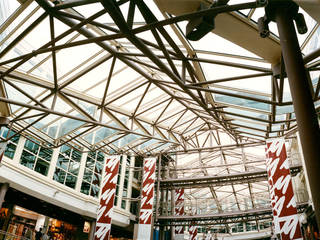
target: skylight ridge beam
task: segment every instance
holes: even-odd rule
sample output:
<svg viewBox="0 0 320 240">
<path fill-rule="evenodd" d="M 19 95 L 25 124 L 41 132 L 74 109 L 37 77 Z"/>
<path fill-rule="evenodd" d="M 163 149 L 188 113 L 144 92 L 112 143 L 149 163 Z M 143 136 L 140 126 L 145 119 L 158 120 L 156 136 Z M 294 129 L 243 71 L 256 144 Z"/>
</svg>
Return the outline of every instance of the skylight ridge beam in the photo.
<svg viewBox="0 0 320 240">
<path fill-rule="evenodd" d="M 271 71 L 270 73 L 264 73 L 252 74 L 239 76 L 233 77 L 224 78 L 220 79 L 212 80 L 204 82 L 193 83 L 186 85 L 189 86 L 200 86 L 208 84 L 213 84 L 223 82 L 225 82 L 239 80 L 247 79 L 251 78 L 260 77 L 272 75 Z"/>
<path fill-rule="evenodd" d="M 157 65 L 171 78 L 183 89 L 184 89 L 189 96 L 191 96 L 194 100 L 198 102 L 200 106 L 204 108 L 211 116 L 223 126 L 225 125 L 216 117 L 211 113 L 208 111 L 208 107 L 204 104 L 189 90 L 184 87 L 184 85 L 179 77 L 174 74 L 161 60 L 154 55 L 152 51 L 147 47 L 137 38 L 132 33 L 128 28 L 121 12 L 120 9 L 115 6 L 113 1 L 109 0 L 103 0 L 102 3 L 105 8 L 109 13 L 122 32 L 126 34 L 128 39 L 141 51 L 144 53 Z M 231 131 L 227 128 L 225 128 L 227 132 L 228 132 L 234 137 Z"/>
</svg>

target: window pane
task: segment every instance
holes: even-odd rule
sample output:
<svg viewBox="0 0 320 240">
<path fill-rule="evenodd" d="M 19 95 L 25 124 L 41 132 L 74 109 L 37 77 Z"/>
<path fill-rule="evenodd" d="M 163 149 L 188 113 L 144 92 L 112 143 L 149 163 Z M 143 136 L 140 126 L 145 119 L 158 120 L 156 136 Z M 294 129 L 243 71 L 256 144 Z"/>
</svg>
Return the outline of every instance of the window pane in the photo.
<svg viewBox="0 0 320 240">
<path fill-rule="evenodd" d="M 83 193 L 89 195 L 90 185 L 90 184 L 86 182 L 82 182 L 81 191 Z"/>
<path fill-rule="evenodd" d="M 51 161 L 51 159 L 53 151 L 52 149 L 46 148 L 41 147 L 40 149 L 39 156 L 44 159 L 48 161 Z"/>
<path fill-rule="evenodd" d="M 103 173 L 102 172 L 102 164 L 101 164 L 97 162 L 95 168 L 95 172 L 99 174 Z"/>
<path fill-rule="evenodd" d="M 92 185 L 91 190 L 91 191 L 90 195 L 94 197 L 98 197 L 99 191 L 99 187 L 98 187 L 94 185 Z"/>
<path fill-rule="evenodd" d="M 121 208 L 125 209 L 126 207 L 126 202 L 127 201 L 123 200 L 121 202 Z"/>
<path fill-rule="evenodd" d="M 68 166 L 69 159 L 65 158 L 62 154 L 59 154 L 58 160 L 57 162 L 57 166 L 63 168 L 65 170 L 67 170 Z"/>
<path fill-rule="evenodd" d="M 60 150 L 60 152 L 65 154 L 66 156 L 70 156 L 71 150 L 71 148 L 67 145 L 63 145 Z"/>
<path fill-rule="evenodd" d="M 21 157 L 20 163 L 25 166 L 31 169 L 33 169 L 35 161 L 35 156 L 32 154 L 24 150 L 23 151 Z"/>
<path fill-rule="evenodd" d="M 35 171 L 41 173 L 41 174 L 46 176 L 48 172 L 49 167 L 49 163 L 43 160 L 39 159 L 38 160 L 36 164 Z"/>
<path fill-rule="evenodd" d="M 100 152 L 98 152 L 97 155 L 97 161 L 101 163 L 105 162 L 104 161 L 104 155 Z"/>
<path fill-rule="evenodd" d="M 81 152 L 77 150 L 73 150 L 72 153 L 72 159 L 78 162 L 80 162 L 82 154 Z"/>
<path fill-rule="evenodd" d="M 76 183 L 77 179 L 78 178 L 70 174 L 67 174 L 66 181 L 65 180 L 65 185 L 71 187 L 71 188 L 75 188 Z"/>
<path fill-rule="evenodd" d="M 34 153 L 36 154 L 38 153 L 39 145 L 34 143 L 34 142 L 29 141 L 31 140 L 26 140 L 25 145 L 25 149 L 29 150 L 29 151 Z"/>
<path fill-rule="evenodd" d="M 101 176 L 97 174 L 94 174 L 93 177 L 92 184 L 95 185 L 100 186 L 101 178 Z"/>
<path fill-rule="evenodd" d="M 94 165 L 95 163 L 94 159 L 90 158 L 91 157 L 87 157 L 86 166 L 88 168 L 91 170 L 93 170 Z"/>
<path fill-rule="evenodd" d="M 9 158 L 13 159 L 16 148 L 16 145 L 13 144 L 9 142 L 6 147 L 6 149 L 4 155 Z"/>
<path fill-rule="evenodd" d="M 90 169 L 85 169 L 83 179 L 84 180 L 91 183 L 92 177 L 92 173 L 93 175 L 92 171 L 88 170 Z"/>
<path fill-rule="evenodd" d="M 78 175 L 79 169 L 80 164 L 78 162 L 70 161 L 69 165 L 69 169 L 68 171 L 73 174 L 76 175 Z"/>
<path fill-rule="evenodd" d="M 57 168 L 56 168 L 53 178 L 55 180 L 63 184 L 64 184 L 65 176 L 66 176 L 66 172 L 61 169 Z"/>
</svg>

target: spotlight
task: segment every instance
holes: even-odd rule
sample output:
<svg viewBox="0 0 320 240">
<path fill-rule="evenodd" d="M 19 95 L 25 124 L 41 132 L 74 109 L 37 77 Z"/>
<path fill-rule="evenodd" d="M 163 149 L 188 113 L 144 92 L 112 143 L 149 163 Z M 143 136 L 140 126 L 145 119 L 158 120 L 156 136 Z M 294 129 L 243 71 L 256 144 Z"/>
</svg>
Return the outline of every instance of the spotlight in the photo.
<svg viewBox="0 0 320 240">
<path fill-rule="evenodd" d="M 266 21 L 265 17 L 260 17 L 258 20 L 258 27 L 259 33 L 262 38 L 264 38 L 268 37 L 270 33 L 267 20 Z"/>
<path fill-rule="evenodd" d="M 210 16 L 204 16 L 193 19 L 191 19 L 188 23 L 186 27 L 186 35 L 187 39 L 194 41 L 196 41 L 200 39 L 208 33 L 213 30 L 215 25 L 214 22 L 214 16 L 208 17 Z M 209 7 L 202 3 L 201 3 L 199 8 L 198 11 L 205 10 L 209 8 Z"/>
<path fill-rule="evenodd" d="M 295 16 L 295 20 L 294 18 L 296 25 L 297 29 L 300 34 L 304 34 L 307 33 L 308 29 L 305 21 L 304 15 L 302 13 L 299 13 Z"/>
</svg>

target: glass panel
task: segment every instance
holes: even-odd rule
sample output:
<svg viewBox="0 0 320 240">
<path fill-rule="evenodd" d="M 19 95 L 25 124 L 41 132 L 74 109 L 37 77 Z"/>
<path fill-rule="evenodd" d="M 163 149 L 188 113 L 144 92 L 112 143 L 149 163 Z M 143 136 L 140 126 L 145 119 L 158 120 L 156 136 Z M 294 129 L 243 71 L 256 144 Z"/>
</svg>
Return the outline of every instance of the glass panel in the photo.
<svg viewBox="0 0 320 240">
<path fill-rule="evenodd" d="M 15 158 L 14 157 L 14 156 L 16 149 L 16 145 L 13 144 L 9 142 L 6 147 L 6 149 L 4 153 L 5 156 L 11 159 Z"/>
<path fill-rule="evenodd" d="M 64 184 L 65 176 L 66 176 L 66 172 L 59 168 L 56 168 L 53 178 L 54 180 L 59 182 L 63 184 Z"/>
<path fill-rule="evenodd" d="M 36 154 L 37 154 L 37 153 L 39 149 L 39 145 L 29 140 L 26 140 L 25 145 L 25 149 L 26 149 Z"/>
<path fill-rule="evenodd" d="M 98 197 L 99 193 L 99 187 L 98 187 L 94 185 L 92 185 L 91 190 L 91 191 L 90 195 L 94 197 Z"/>
<path fill-rule="evenodd" d="M 105 162 L 104 161 L 104 157 L 103 153 L 99 152 L 97 154 L 97 161 L 101 163 Z"/>
<path fill-rule="evenodd" d="M 95 171 L 96 173 L 101 174 L 102 172 L 102 164 L 101 164 L 97 162 L 96 161 Z"/>
<path fill-rule="evenodd" d="M 89 195 L 90 185 L 90 184 L 86 182 L 82 182 L 81 191 L 83 193 Z"/>
<path fill-rule="evenodd" d="M 121 208 L 125 209 L 126 207 L 126 202 L 127 201 L 123 200 L 121 202 Z"/>
<path fill-rule="evenodd" d="M 78 178 L 70 174 L 67 174 L 66 181 L 65 180 L 65 185 L 71 187 L 71 188 L 75 188 L 76 183 L 77 179 Z"/>
<path fill-rule="evenodd" d="M 46 148 L 41 147 L 39 152 L 39 156 L 44 159 L 48 161 L 51 161 L 51 159 L 53 151 L 52 149 Z"/>
<path fill-rule="evenodd" d="M 35 171 L 41 174 L 46 176 L 48 172 L 49 167 L 49 163 L 43 160 L 41 160 L 39 159 L 36 164 L 35 169 Z"/>
<path fill-rule="evenodd" d="M 25 166 L 31 169 L 33 169 L 35 163 L 35 159 L 36 157 L 32 154 L 24 150 L 23 151 L 21 157 L 20 163 Z"/>
<path fill-rule="evenodd" d="M 97 174 L 94 174 L 93 177 L 92 184 L 95 185 L 100 186 L 101 178 L 101 176 Z"/>
<path fill-rule="evenodd" d="M 81 160 L 82 153 L 80 151 L 73 149 L 72 154 L 72 159 L 78 162 L 82 161 Z"/>
<path fill-rule="evenodd" d="M 60 152 L 65 154 L 66 156 L 70 156 L 71 150 L 71 148 L 67 145 L 63 145 L 60 150 Z"/>
<path fill-rule="evenodd" d="M 93 170 L 93 168 L 95 163 L 94 159 L 90 158 L 92 157 L 87 157 L 86 166 L 88 168 L 92 170 Z"/>
<path fill-rule="evenodd" d="M 66 170 L 68 169 L 68 167 L 69 159 L 64 157 L 62 154 L 59 154 L 58 160 L 57 162 L 57 166 L 62 168 Z"/>
<path fill-rule="evenodd" d="M 73 174 L 76 175 L 78 175 L 80 164 L 78 162 L 70 161 L 69 166 L 69 167 L 68 171 Z"/>
<path fill-rule="evenodd" d="M 92 173 L 93 175 L 92 171 L 91 171 L 87 169 L 85 169 L 84 173 L 83 180 L 90 182 L 91 182 L 92 178 Z"/>
</svg>

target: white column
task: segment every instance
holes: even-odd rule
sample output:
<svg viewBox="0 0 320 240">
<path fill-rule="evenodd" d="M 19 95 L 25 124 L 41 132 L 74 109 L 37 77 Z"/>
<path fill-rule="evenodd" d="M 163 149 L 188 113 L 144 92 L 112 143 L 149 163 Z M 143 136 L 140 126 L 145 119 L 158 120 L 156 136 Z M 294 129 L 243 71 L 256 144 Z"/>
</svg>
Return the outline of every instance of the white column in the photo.
<svg viewBox="0 0 320 240">
<path fill-rule="evenodd" d="M 133 170 L 135 162 L 135 158 L 133 155 L 131 158 L 130 164 L 129 175 L 128 182 L 127 197 L 130 198 L 131 198 L 132 193 L 132 189 L 133 175 Z M 126 210 L 129 211 L 130 211 L 130 209 L 131 201 L 128 201 L 128 204 L 126 206 Z"/>
<path fill-rule="evenodd" d="M 121 166 L 122 166 L 121 171 L 119 174 L 118 178 L 120 178 L 119 184 L 119 188 L 117 204 L 116 206 L 120 208 L 121 208 L 122 197 L 123 193 L 124 180 L 125 176 L 126 161 L 127 157 L 126 155 L 122 155 L 122 161 L 120 162 Z"/>
<path fill-rule="evenodd" d="M 50 179 L 53 179 L 54 171 L 55 173 L 56 164 L 58 159 L 60 148 L 54 148 L 53 150 L 52 157 L 50 163 L 48 174 L 48 178 Z"/>
<path fill-rule="evenodd" d="M 84 173 L 86 161 L 88 154 L 88 148 L 87 150 L 86 148 L 84 153 L 82 153 L 81 161 L 80 162 L 79 171 L 76 184 L 75 190 L 78 192 L 80 192 L 81 188 L 82 181 Z"/>
<path fill-rule="evenodd" d="M 38 231 L 40 230 L 41 227 L 43 229 L 44 228 L 44 224 L 45 222 L 46 216 L 42 215 L 39 215 L 37 220 L 36 223 L 35 230 Z"/>
<path fill-rule="evenodd" d="M 20 136 L 17 146 L 14 156 L 13 161 L 14 164 L 19 164 L 22 152 L 24 148 L 24 146 L 26 139 L 22 136 Z"/>
</svg>

